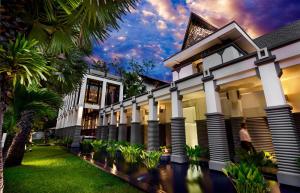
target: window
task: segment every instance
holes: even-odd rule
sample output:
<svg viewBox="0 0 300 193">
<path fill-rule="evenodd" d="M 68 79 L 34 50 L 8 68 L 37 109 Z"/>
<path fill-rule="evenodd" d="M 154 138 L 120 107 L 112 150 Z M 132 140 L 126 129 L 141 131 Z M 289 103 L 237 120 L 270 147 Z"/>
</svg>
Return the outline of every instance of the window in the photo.
<svg viewBox="0 0 300 193">
<path fill-rule="evenodd" d="M 107 84 L 107 88 L 106 95 L 105 103 L 106 105 L 110 105 L 115 103 L 119 101 L 119 91 L 120 89 L 118 85 Z"/>
<path fill-rule="evenodd" d="M 99 111 L 98 110 L 90 109 L 85 108 L 83 114 L 83 129 L 95 129 L 97 127 L 97 123 L 99 114 Z"/>
<path fill-rule="evenodd" d="M 100 81 L 99 81 L 88 79 L 86 90 L 85 97 L 85 102 L 95 104 L 100 104 L 101 100 L 101 95 L 102 85 Z"/>
</svg>

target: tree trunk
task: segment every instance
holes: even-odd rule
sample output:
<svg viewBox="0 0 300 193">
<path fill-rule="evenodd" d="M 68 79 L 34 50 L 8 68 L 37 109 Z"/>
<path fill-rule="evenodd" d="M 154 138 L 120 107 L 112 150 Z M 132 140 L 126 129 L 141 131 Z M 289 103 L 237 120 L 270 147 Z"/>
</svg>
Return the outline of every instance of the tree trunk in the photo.
<svg viewBox="0 0 300 193">
<path fill-rule="evenodd" d="M 18 127 L 20 130 L 16 135 L 14 138 L 12 143 L 8 151 L 7 157 L 5 161 L 5 166 L 14 166 L 21 165 L 25 150 L 25 145 L 28 138 L 30 134 L 32 128 L 32 124 L 34 115 L 34 111 L 25 111 L 21 113 L 21 117 L 19 122 L 18 123 Z"/>
<path fill-rule="evenodd" d="M 1 142 L 0 149 L 0 193 L 3 193 L 4 186 L 3 175 L 3 162 L 2 145 L 2 129 L 4 118 L 4 114 L 6 107 L 5 103 L 3 102 L 4 101 L 0 102 L 0 138 L 1 136 L 0 141 Z"/>
</svg>

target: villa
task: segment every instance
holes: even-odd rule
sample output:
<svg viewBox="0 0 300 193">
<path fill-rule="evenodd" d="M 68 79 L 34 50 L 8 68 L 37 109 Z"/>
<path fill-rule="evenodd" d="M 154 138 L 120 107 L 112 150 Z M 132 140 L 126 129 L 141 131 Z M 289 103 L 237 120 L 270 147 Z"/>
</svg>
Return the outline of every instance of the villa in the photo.
<svg viewBox="0 0 300 193">
<path fill-rule="evenodd" d="M 240 122 L 246 122 L 255 148 L 259 150 L 265 150 L 275 154 L 279 169 L 277 175 L 279 183 L 300 187 L 300 170 L 296 161 L 300 156 L 300 20 L 257 38 L 253 39 L 234 21 L 220 28 L 213 26 L 197 15 L 192 12 L 188 25 L 181 50 L 165 60 L 164 65 L 172 69 L 172 82 L 153 89 L 144 94 L 123 100 L 123 86 L 116 76 L 109 75 L 105 77 L 95 71 L 90 71 L 85 77 L 80 88 L 64 98 L 64 108 L 60 109 L 57 121 L 56 132 L 58 136 L 73 136 L 73 146 L 78 146 L 80 135 L 94 135 L 97 139 L 127 141 L 133 144 L 145 144 L 148 150 L 157 150 L 161 146 L 172 146 L 171 162 L 178 163 L 184 163 L 188 161 L 185 150 L 186 143 L 191 146 L 198 145 L 209 148 L 209 169 L 220 171 L 227 162 L 235 159 L 235 149 L 240 147 L 239 134 Z"/>
</svg>

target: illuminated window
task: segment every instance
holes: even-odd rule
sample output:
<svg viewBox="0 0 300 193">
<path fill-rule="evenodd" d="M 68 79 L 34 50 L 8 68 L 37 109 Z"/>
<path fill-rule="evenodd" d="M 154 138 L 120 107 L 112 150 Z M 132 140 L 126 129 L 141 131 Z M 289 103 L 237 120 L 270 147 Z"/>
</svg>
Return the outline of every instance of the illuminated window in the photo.
<svg viewBox="0 0 300 193">
<path fill-rule="evenodd" d="M 95 104 L 100 104 L 101 100 L 101 95 L 102 85 L 100 81 L 92 80 L 88 79 L 86 90 L 85 97 L 85 102 Z"/>
</svg>

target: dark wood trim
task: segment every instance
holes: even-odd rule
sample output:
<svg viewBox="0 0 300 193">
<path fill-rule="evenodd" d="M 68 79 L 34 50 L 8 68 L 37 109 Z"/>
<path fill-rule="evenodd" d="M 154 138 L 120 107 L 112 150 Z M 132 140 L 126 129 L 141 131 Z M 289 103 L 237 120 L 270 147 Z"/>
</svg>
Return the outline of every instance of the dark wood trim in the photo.
<svg viewBox="0 0 300 193">
<path fill-rule="evenodd" d="M 233 21 L 225 25 L 221 28 L 218 28 L 220 29 L 210 34 L 204 38 L 198 41 L 197 40 L 193 46 L 195 45 L 201 41 L 202 41 L 208 38 L 221 30 L 234 23 L 237 24 L 236 21 Z M 175 56 L 184 51 L 192 47 L 192 46 L 190 47 L 188 47 L 172 55 L 166 59 L 162 61 L 164 62 Z"/>
</svg>

